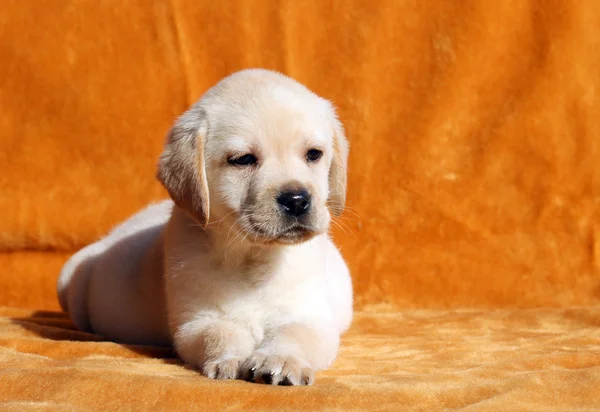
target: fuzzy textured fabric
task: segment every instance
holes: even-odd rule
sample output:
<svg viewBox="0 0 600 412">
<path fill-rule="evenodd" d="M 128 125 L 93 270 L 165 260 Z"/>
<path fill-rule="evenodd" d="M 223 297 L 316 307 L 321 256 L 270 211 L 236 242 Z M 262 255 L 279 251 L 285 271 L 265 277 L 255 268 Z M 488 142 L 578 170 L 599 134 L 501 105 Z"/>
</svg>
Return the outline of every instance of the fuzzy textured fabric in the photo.
<svg viewBox="0 0 600 412">
<path fill-rule="evenodd" d="M 101 2 L 88 0 L 3 0 L 0 9 L 0 307 L 0 403 L 0 409 L 24 410 L 149 408 L 167 410 L 211 407 L 278 410 L 312 408 L 394 410 L 460 408 L 476 410 L 600 410 L 600 2 L 596 0 L 472 0 L 224 1 L 194 0 Z M 319 374 L 312 388 L 271 388 L 241 382 L 212 382 L 185 368 L 170 355 L 154 348 L 129 348 L 74 331 L 56 302 L 55 283 L 61 266 L 73 251 L 93 241 L 141 207 L 167 195 L 153 176 L 163 140 L 174 119 L 221 77 L 245 67 L 276 68 L 337 104 L 351 144 L 348 209 L 332 231 L 352 271 L 358 314 L 333 369 Z"/>
<path fill-rule="evenodd" d="M 261 410 L 270 411 L 293 410 L 430 410 L 463 408 L 470 411 L 495 410 L 567 411 L 588 410 L 600 406 L 600 309 L 556 309 L 481 311 L 431 311 L 415 310 L 398 313 L 357 313 L 353 327 L 343 339 L 343 346 L 334 368 L 317 374 L 315 386 L 291 388 L 252 384 L 240 381 L 214 382 L 184 367 L 169 351 L 148 347 L 119 345 L 101 341 L 100 337 L 75 331 L 64 314 L 0 308 L 0 379 L 4 389 L 0 389 L 0 402 L 17 410 L 67 410 L 74 407 L 83 410 Z"/>
</svg>

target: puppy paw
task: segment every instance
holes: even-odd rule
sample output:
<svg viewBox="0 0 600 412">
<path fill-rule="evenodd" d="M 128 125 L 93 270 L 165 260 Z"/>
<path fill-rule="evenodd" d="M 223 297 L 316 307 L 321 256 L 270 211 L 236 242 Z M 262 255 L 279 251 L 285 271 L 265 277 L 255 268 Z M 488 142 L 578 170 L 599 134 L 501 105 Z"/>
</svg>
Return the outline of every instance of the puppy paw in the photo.
<svg viewBox="0 0 600 412">
<path fill-rule="evenodd" d="M 314 373 L 312 369 L 308 367 L 306 363 L 294 356 L 276 355 L 269 355 L 255 351 L 243 364 L 240 369 L 241 378 L 251 382 L 285 386 L 300 385 L 312 385 L 314 381 Z"/>
<path fill-rule="evenodd" d="M 202 369 L 202 373 L 206 376 L 212 379 L 226 380 L 229 379 L 237 379 L 241 364 L 242 360 L 241 358 L 226 358 L 224 359 L 218 359 L 214 361 L 208 362 L 204 365 Z"/>
</svg>

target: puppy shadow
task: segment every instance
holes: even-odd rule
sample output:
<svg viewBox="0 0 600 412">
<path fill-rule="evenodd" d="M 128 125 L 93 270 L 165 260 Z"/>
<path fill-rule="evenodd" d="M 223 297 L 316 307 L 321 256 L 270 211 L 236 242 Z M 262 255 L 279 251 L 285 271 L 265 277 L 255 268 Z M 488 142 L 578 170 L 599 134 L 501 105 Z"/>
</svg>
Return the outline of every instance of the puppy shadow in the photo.
<svg viewBox="0 0 600 412">
<path fill-rule="evenodd" d="M 77 330 L 69 318 L 68 314 L 62 312 L 42 311 L 35 311 L 31 315 L 23 317 L 11 317 L 10 322 L 42 338 L 57 341 L 86 342 L 109 342 L 123 347 L 135 353 L 146 357 L 162 359 L 166 363 L 184 365 L 177 357 L 172 347 L 125 344 L 106 340 L 102 336 Z"/>
<path fill-rule="evenodd" d="M 158 359 L 163 363 L 177 366 L 189 371 L 195 372 L 200 377 L 208 380 L 195 368 L 182 362 L 175 353 L 172 347 L 124 344 L 104 339 L 102 336 L 77 330 L 69 318 L 68 314 L 62 312 L 40 311 L 35 311 L 30 316 L 22 317 L 11 317 L 10 321 L 14 324 L 42 338 L 54 341 L 85 342 L 105 342 L 115 344 L 125 348 L 130 351 L 147 358 Z M 336 377 L 325 377 L 319 377 L 320 385 L 334 386 L 342 388 L 348 387 Z M 219 381 L 223 384 L 232 384 L 236 382 L 239 384 L 258 385 L 259 384 L 250 382 L 242 376 L 238 376 L 237 379 L 230 381 Z M 259 386 L 272 387 L 264 383 Z"/>
</svg>

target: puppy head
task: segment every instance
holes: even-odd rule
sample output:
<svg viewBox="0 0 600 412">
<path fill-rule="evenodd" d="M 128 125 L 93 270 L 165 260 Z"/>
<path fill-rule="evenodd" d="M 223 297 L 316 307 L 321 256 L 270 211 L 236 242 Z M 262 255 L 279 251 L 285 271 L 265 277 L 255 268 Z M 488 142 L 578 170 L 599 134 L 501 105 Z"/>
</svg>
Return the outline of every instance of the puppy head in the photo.
<svg viewBox="0 0 600 412">
<path fill-rule="evenodd" d="M 332 105 L 293 80 L 281 74 L 265 70 L 243 70 L 224 79 L 207 92 L 200 100 L 178 120 L 170 132 L 159 165 L 158 176 L 176 203 L 204 226 L 217 221 L 227 221 L 244 234 L 244 239 L 257 243 L 298 243 L 328 230 L 330 214 L 340 215 L 345 203 L 348 144 L 341 124 L 337 119 Z"/>
</svg>

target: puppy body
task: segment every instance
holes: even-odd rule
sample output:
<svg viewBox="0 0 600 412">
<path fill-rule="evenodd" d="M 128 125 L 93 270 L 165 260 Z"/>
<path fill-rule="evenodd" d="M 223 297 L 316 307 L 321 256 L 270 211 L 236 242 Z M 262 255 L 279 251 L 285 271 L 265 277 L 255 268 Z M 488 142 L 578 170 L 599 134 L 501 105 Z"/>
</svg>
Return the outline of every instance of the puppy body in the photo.
<svg viewBox="0 0 600 412">
<path fill-rule="evenodd" d="M 352 287 L 347 266 L 327 234 L 331 214 L 339 215 L 345 199 L 347 143 L 330 104 L 286 76 L 263 70 L 245 70 L 221 81 L 177 121 L 170 133 L 159 166 L 158 176 L 175 202 L 165 201 L 139 212 L 100 241 L 81 250 L 68 261 L 59 277 L 58 292 L 62 307 L 70 313 L 77 327 L 120 342 L 174 345 L 179 357 L 209 377 L 223 379 L 240 378 L 276 384 L 311 384 L 314 370 L 325 368 L 335 359 L 340 337 L 352 320 Z"/>
<path fill-rule="evenodd" d="M 166 305 L 164 290 L 164 230 L 173 209 L 173 201 L 167 200 L 144 209 L 117 227 L 106 237 L 82 249 L 70 258 L 64 266 L 59 277 L 57 286 L 59 301 L 63 310 L 67 311 L 78 329 L 99 334 L 111 340 L 126 343 L 170 345 L 171 339 L 168 331 Z"/>
</svg>

